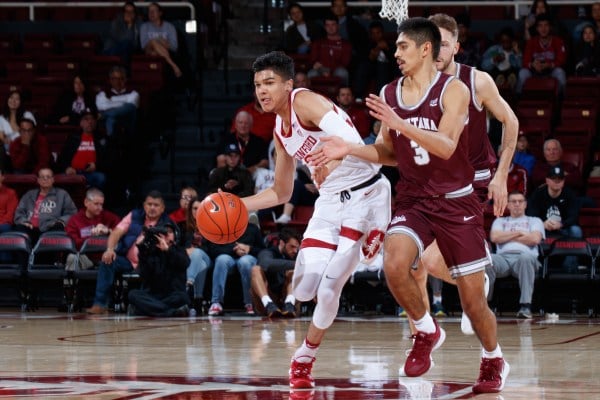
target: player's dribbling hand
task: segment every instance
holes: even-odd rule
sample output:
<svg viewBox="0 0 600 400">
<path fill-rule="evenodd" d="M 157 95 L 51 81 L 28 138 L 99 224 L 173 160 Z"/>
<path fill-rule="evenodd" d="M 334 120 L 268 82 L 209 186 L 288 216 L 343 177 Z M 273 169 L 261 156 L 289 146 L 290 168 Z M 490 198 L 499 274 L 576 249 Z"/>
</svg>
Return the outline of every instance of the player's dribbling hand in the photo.
<svg viewBox="0 0 600 400">
<path fill-rule="evenodd" d="M 340 137 L 336 136 L 328 136 L 320 139 L 320 142 L 316 149 L 311 152 L 307 158 L 309 165 L 314 166 L 322 165 L 332 160 L 341 159 L 347 155 L 350 151 L 348 144 Z"/>
</svg>

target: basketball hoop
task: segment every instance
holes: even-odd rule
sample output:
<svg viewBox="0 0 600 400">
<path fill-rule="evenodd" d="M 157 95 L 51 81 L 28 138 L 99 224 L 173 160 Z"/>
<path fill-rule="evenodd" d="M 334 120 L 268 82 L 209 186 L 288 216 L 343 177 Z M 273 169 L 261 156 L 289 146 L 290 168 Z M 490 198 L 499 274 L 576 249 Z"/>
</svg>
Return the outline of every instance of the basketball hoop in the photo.
<svg viewBox="0 0 600 400">
<path fill-rule="evenodd" d="M 382 0 L 382 6 L 381 10 L 379 14 L 382 18 L 386 18 L 390 20 L 395 20 L 397 24 L 408 18 L 408 0 Z"/>
</svg>

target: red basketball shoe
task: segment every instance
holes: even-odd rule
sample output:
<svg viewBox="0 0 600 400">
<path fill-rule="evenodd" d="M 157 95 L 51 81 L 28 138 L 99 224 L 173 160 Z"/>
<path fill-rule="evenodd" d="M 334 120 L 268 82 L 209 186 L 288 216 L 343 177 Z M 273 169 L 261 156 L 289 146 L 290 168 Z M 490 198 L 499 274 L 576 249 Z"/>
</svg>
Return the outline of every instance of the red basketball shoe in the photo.
<svg viewBox="0 0 600 400">
<path fill-rule="evenodd" d="M 294 389 L 305 389 L 314 388 L 315 384 L 311 372 L 315 358 L 313 357 L 310 362 L 306 363 L 299 362 L 292 358 L 292 360 L 289 372 L 290 387 Z"/>
<path fill-rule="evenodd" d="M 412 349 L 408 355 L 403 368 L 404 376 L 411 377 L 417 377 L 422 375 L 429 371 L 433 367 L 433 363 L 431 353 L 442 345 L 446 336 L 445 332 L 434 319 L 434 323 L 436 328 L 436 332 L 428 334 L 420 331 L 415 335 L 413 335 L 413 345 Z"/>
<path fill-rule="evenodd" d="M 473 392 L 477 394 L 484 393 L 495 393 L 500 392 L 503 388 L 510 370 L 509 365 L 503 358 L 499 357 L 497 358 L 482 358 L 480 369 L 480 374 L 476 384 L 473 387 Z"/>
</svg>

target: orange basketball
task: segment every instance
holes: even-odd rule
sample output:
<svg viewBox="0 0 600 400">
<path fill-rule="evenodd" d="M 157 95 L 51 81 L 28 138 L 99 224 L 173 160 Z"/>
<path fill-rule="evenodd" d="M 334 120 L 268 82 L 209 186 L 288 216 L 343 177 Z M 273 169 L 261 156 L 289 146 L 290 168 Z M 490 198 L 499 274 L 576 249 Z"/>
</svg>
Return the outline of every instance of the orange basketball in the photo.
<svg viewBox="0 0 600 400">
<path fill-rule="evenodd" d="M 248 222 L 248 212 L 246 207 L 239 197 L 233 194 L 224 192 L 219 192 L 208 195 L 202 202 L 196 216 L 196 223 L 199 231 L 202 236 L 211 242 L 219 244 L 225 244 L 234 242 L 245 232 Z"/>
</svg>

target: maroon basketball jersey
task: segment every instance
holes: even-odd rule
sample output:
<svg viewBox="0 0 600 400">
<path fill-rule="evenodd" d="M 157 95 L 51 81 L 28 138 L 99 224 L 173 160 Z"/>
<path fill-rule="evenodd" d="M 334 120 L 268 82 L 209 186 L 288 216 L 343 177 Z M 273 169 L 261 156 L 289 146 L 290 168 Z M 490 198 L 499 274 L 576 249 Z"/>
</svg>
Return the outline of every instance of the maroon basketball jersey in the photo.
<svg viewBox="0 0 600 400">
<path fill-rule="evenodd" d="M 466 123 L 455 152 L 447 161 L 430 153 L 413 141 L 395 130 L 390 130 L 389 134 L 394 146 L 400 176 L 397 187 L 398 196 L 406 196 L 425 197 L 442 195 L 456 191 L 465 187 L 473 182 L 474 171 L 468 159 L 468 133 Z M 402 97 L 402 86 L 404 77 L 400 78 L 385 86 L 383 90 L 384 99 L 395 111 L 402 118 L 419 128 L 436 132 L 443 113 L 442 97 L 447 85 L 454 77 L 438 72 L 424 96 L 417 104 L 409 106 L 404 104 Z"/>
<path fill-rule="evenodd" d="M 464 64 L 456 63 L 457 67 L 456 76 L 469 88 L 471 97 L 469 105 L 469 160 L 476 171 L 492 168 L 496 163 L 496 156 L 488 137 L 487 130 L 487 117 L 485 109 L 481 105 L 477 103 L 475 92 L 475 68 Z"/>
</svg>

